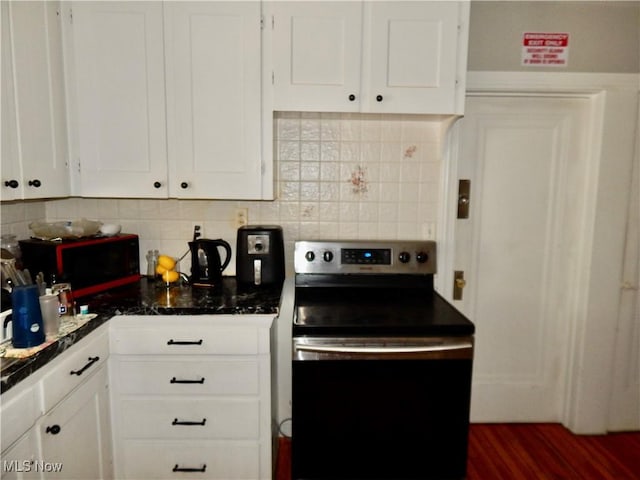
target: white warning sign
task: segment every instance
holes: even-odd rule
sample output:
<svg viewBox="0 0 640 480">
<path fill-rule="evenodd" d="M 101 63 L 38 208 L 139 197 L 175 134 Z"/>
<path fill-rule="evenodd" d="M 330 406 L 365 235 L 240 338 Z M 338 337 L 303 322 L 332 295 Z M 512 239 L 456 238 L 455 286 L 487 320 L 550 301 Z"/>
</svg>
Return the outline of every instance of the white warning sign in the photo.
<svg viewBox="0 0 640 480">
<path fill-rule="evenodd" d="M 566 67 L 568 63 L 569 33 L 542 33 L 526 32 L 523 35 L 522 52 L 522 66 L 547 66 Z"/>
</svg>

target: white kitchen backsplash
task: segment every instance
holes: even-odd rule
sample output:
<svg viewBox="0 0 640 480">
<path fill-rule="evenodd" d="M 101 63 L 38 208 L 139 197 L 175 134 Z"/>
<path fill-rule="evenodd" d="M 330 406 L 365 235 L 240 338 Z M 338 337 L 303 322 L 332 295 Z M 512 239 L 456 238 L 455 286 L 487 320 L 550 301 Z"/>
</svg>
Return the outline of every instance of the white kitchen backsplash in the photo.
<svg viewBox="0 0 640 480">
<path fill-rule="evenodd" d="M 294 240 L 301 238 L 352 238 L 389 239 L 398 238 L 421 239 L 434 238 L 440 199 L 441 151 L 448 122 L 424 116 L 355 114 L 285 113 L 275 113 L 274 128 L 275 167 L 278 178 L 278 193 L 276 201 L 254 201 L 103 199 L 71 198 L 43 201 L 2 203 L 2 232 L 27 236 L 29 221 L 45 219 L 51 221 L 85 218 L 122 224 L 123 231 L 139 234 L 141 242 L 141 264 L 145 272 L 144 253 L 151 248 L 178 257 L 187 250 L 186 242 L 191 239 L 194 223 L 202 224 L 205 238 L 224 238 L 235 248 L 236 229 L 235 212 L 237 208 L 248 208 L 249 224 L 277 224 L 283 227 L 289 254 Z M 234 274 L 233 262 L 224 274 Z M 181 268 L 188 272 L 188 265 Z"/>
</svg>

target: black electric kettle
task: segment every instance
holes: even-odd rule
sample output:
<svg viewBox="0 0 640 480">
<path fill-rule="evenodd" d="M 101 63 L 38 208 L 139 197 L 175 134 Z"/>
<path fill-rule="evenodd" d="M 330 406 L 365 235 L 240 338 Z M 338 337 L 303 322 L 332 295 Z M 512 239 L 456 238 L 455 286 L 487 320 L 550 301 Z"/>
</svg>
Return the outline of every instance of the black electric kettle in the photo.
<svg viewBox="0 0 640 480">
<path fill-rule="evenodd" d="M 188 243 L 191 251 L 191 276 L 190 281 L 193 286 L 202 286 L 211 287 L 220 285 L 222 280 L 222 273 L 225 267 L 229 264 L 232 255 L 230 245 L 225 241 L 221 239 L 198 239 Z M 220 258 L 218 247 L 223 247 L 226 253 L 224 261 Z"/>
</svg>

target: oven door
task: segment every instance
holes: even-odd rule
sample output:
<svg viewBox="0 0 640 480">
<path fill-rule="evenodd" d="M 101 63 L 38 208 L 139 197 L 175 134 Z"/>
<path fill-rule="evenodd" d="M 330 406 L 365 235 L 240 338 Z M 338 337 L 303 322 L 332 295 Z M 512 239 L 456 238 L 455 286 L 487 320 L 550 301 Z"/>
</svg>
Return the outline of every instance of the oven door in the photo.
<svg viewBox="0 0 640 480">
<path fill-rule="evenodd" d="M 294 480 L 311 479 L 403 479 L 461 479 L 465 477 L 466 469 L 473 346 L 473 337 L 427 338 L 318 338 L 294 337 L 293 350 L 292 417 L 292 476 Z"/>
</svg>

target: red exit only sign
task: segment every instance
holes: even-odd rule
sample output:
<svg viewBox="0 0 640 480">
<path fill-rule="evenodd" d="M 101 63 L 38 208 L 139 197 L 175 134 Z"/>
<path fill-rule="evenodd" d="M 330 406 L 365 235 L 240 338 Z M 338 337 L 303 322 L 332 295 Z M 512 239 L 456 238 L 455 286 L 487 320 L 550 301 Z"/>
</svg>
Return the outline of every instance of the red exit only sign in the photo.
<svg viewBox="0 0 640 480">
<path fill-rule="evenodd" d="M 526 32 L 523 34 L 522 51 L 522 66 L 567 66 L 568 60 L 569 33 L 535 32 Z"/>
</svg>

